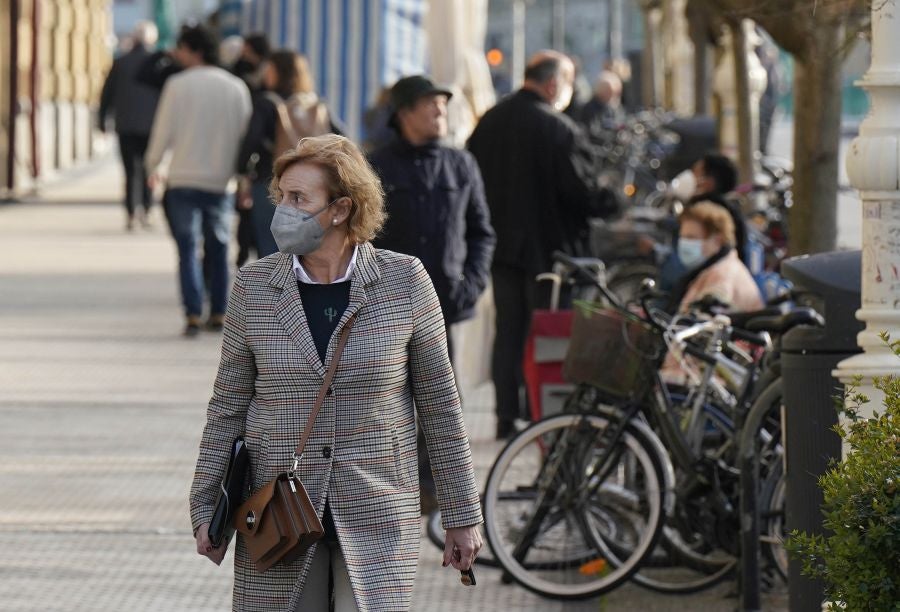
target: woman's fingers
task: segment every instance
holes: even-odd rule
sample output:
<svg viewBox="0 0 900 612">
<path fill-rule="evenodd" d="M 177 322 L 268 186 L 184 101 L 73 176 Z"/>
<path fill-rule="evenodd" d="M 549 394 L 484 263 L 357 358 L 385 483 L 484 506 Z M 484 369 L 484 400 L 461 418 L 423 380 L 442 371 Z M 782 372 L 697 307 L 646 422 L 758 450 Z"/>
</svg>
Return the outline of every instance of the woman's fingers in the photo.
<svg viewBox="0 0 900 612">
<path fill-rule="evenodd" d="M 215 563 L 216 565 L 220 565 L 222 562 L 226 553 L 226 547 L 223 543 L 220 547 L 212 549 L 212 551 L 207 555 L 209 559 Z"/>
<path fill-rule="evenodd" d="M 202 555 L 207 556 L 213 551 L 215 550 L 208 536 L 208 524 L 202 524 L 197 530 L 195 538 L 196 540 L 197 552 Z"/>
<path fill-rule="evenodd" d="M 446 534 L 443 566 L 451 565 L 458 570 L 465 570 L 470 568 L 483 544 L 483 540 L 479 528 L 475 526 L 460 528 L 448 529 Z"/>
</svg>

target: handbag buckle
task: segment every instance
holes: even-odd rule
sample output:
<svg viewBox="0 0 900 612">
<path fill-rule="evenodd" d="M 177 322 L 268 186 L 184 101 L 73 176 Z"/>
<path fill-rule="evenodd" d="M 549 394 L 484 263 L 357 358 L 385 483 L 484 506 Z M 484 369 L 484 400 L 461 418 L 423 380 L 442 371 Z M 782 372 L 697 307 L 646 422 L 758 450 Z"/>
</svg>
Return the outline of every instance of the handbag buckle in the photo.
<svg viewBox="0 0 900 612">
<path fill-rule="evenodd" d="M 302 451 L 299 456 L 295 452 L 293 455 L 293 465 L 291 469 L 288 473 L 289 478 L 293 478 L 298 469 L 300 461 L 303 457 L 304 453 Z"/>
<path fill-rule="evenodd" d="M 255 526 L 256 520 L 255 511 L 250 511 L 247 515 L 246 520 L 246 524 L 248 529 L 252 530 Z"/>
</svg>

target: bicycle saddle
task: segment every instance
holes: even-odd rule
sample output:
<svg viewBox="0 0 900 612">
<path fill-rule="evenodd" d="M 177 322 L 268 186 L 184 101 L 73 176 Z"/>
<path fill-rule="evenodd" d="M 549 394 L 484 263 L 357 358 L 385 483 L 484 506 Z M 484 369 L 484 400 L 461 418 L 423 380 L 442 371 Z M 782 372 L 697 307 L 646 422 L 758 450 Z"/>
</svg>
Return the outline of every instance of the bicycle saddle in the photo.
<svg viewBox="0 0 900 612">
<path fill-rule="evenodd" d="M 788 313 L 790 311 L 784 303 L 779 305 L 769 306 L 760 310 L 744 312 L 729 312 L 725 313 L 730 319 L 733 327 L 749 330 L 747 326 L 750 321 L 762 318 L 778 318 Z M 766 329 L 762 330 L 750 330 L 751 331 L 769 331 Z"/>
<path fill-rule="evenodd" d="M 743 327 L 749 331 L 758 332 L 768 332 L 772 334 L 781 335 L 797 326 L 804 325 L 818 327 L 824 327 L 825 323 L 824 317 L 810 307 L 798 307 L 780 316 L 760 316 L 749 319 Z"/>
</svg>

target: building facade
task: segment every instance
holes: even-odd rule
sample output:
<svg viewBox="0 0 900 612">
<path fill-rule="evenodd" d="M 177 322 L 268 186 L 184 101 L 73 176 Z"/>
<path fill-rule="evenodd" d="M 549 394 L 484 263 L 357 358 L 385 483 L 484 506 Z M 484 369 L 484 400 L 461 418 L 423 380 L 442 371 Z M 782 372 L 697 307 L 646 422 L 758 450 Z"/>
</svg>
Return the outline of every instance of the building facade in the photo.
<svg viewBox="0 0 900 612">
<path fill-rule="evenodd" d="M 108 44 L 111 25 L 107 0 L 0 0 L 0 160 L 0 198 L 14 198 L 34 189 L 60 171 L 91 158 L 96 153 L 94 112 L 111 58 Z"/>
</svg>

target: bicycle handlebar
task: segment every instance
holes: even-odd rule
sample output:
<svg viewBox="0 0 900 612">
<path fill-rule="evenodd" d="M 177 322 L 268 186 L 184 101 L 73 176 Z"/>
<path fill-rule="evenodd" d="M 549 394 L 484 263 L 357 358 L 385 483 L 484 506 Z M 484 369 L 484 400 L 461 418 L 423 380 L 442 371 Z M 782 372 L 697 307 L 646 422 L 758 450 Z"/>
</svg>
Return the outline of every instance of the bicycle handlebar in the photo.
<svg viewBox="0 0 900 612">
<path fill-rule="evenodd" d="M 598 281 L 583 265 L 567 254 L 560 251 L 555 251 L 552 255 L 553 260 L 560 263 L 573 270 L 576 276 L 582 280 L 597 287 L 606 299 L 616 308 L 625 311 L 624 307 L 616 296 L 610 292 L 608 288 L 603 283 Z"/>
</svg>

